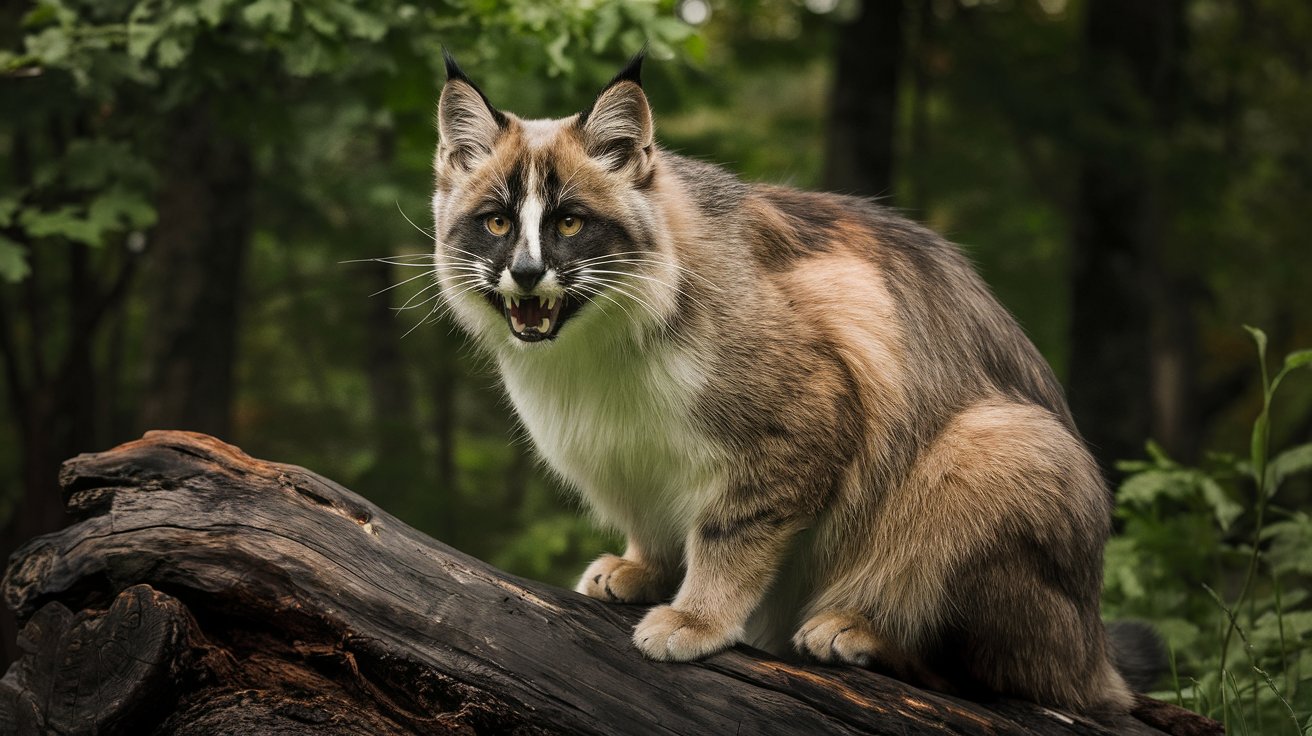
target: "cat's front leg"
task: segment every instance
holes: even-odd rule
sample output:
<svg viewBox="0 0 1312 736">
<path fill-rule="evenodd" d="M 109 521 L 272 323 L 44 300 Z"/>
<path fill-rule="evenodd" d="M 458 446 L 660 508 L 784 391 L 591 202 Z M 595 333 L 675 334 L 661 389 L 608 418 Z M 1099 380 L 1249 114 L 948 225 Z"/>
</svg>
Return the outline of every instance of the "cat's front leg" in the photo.
<svg viewBox="0 0 1312 736">
<path fill-rule="evenodd" d="M 654 603 L 666 600 L 673 594 L 678 581 L 678 564 L 672 560 L 673 555 L 658 555 L 647 552 L 630 536 L 623 556 L 604 554 L 593 562 L 584 572 L 575 588 L 576 592 L 610 602 L 625 603 Z"/>
<path fill-rule="evenodd" d="M 634 643 L 645 655 L 655 660 L 684 661 L 700 658 L 731 646 L 742 639 L 747 619 L 760 602 L 773 577 L 790 539 L 801 527 L 800 516 L 788 509 L 766 505 L 758 508 L 744 508 L 735 505 L 706 513 L 687 539 L 687 573 L 678 594 L 669 605 L 657 606 L 635 628 Z"/>
</svg>

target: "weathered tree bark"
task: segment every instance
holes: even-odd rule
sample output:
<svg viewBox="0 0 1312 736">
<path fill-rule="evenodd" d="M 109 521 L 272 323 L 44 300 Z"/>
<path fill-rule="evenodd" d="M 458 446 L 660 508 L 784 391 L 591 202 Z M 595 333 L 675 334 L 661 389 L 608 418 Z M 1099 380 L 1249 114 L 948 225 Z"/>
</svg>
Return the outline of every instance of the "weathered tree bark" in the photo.
<svg viewBox="0 0 1312 736">
<path fill-rule="evenodd" d="M 781 734 L 932 733 L 1057 734 L 1159 733 L 1149 723 L 1174 733 L 1221 733 L 1217 723 L 1145 698 L 1135 715 L 1104 726 L 1017 701 L 976 704 L 921 690 L 868 671 L 782 662 L 740 647 L 695 664 L 652 663 L 630 646 L 629 632 L 642 609 L 604 604 L 563 590 L 511 577 L 416 532 L 346 489 L 301 468 L 256 460 L 210 437 L 180 432 L 153 432 L 141 440 L 67 462 L 61 475 L 67 507 L 81 521 L 63 531 L 33 540 L 13 556 L 2 588 L 6 602 L 26 624 L 19 641 L 25 654 L 0 681 L 0 732 L 76 734 L 641 733 Z"/>
</svg>

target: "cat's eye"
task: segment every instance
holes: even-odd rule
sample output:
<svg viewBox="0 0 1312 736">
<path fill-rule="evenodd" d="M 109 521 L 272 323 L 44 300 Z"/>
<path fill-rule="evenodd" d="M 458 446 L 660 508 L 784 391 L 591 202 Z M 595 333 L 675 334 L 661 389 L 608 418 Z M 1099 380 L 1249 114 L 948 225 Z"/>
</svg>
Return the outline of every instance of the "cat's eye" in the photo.
<svg viewBox="0 0 1312 736">
<path fill-rule="evenodd" d="M 576 235 L 581 229 L 583 225 L 582 218 L 571 216 L 567 216 L 560 219 L 557 223 L 557 229 L 560 234 L 566 237 L 570 237 Z"/>
<path fill-rule="evenodd" d="M 510 230 L 510 222 L 504 215 L 494 214 L 485 218 L 484 223 L 488 232 L 497 237 L 504 237 Z"/>
</svg>

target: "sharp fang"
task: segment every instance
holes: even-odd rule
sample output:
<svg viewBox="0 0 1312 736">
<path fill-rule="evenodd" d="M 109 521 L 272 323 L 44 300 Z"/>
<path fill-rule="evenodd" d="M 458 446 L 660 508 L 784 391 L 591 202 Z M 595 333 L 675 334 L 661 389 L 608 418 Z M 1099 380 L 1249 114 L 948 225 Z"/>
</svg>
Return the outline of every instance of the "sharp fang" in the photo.
<svg viewBox="0 0 1312 736">
<path fill-rule="evenodd" d="M 515 330 L 513 331 L 522 333 L 525 328 L 525 324 L 521 322 L 511 314 L 511 320 L 512 328 Z"/>
<path fill-rule="evenodd" d="M 553 296 L 546 299 L 546 308 L 549 310 L 553 310 L 557 300 L 557 298 Z"/>
<path fill-rule="evenodd" d="M 541 333 L 547 333 L 550 331 L 551 323 L 550 318 L 546 318 L 544 317 L 541 322 L 538 328 Z"/>
<path fill-rule="evenodd" d="M 520 297 L 517 295 L 511 295 L 510 299 L 511 299 L 516 307 L 520 306 Z"/>
<path fill-rule="evenodd" d="M 503 294 L 503 298 L 506 309 L 510 309 L 512 301 L 509 296 Z"/>
</svg>

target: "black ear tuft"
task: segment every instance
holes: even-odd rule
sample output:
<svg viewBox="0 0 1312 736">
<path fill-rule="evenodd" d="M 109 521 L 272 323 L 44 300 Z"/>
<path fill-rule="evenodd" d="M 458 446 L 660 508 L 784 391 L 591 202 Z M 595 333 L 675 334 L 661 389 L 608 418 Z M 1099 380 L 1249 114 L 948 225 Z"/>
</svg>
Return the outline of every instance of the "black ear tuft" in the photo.
<svg viewBox="0 0 1312 736">
<path fill-rule="evenodd" d="M 578 124 L 581 128 L 585 124 L 595 108 L 597 102 L 606 92 L 622 82 L 631 82 L 642 88 L 641 74 L 642 66 L 647 50 L 645 43 L 641 50 L 630 59 L 627 63 L 602 89 L 589 107 L 580 113 Z"/>
<path fill-rule="evenodd" d="M 460 80 L 472 84 L 471 81 L 459 66 L 455 58 L 448 48 L 443 47 L 443 55 L 447 81 Z"/>
<path fill-rule="evenodd" d="M 574 124 L 583 133 L 585 146 L 589 154 L 609 171 L 627 170 L 635 179 L 645 176 L 650 172 L 653 152 L 653 122 L 649 104 L 641 85 L 641 67 L 645 54 L 645 47 L 601 91 L 588 109 L 579 114 Z"/>
<path fill-rule="evenodd" d="M 458 81 L 468 85 L 476 92 L 500 128 L 505 129 L 508 125 L 508 121 L 504 114 L 493 106 L 490 101 L 480 88 L 470 79 L 460 67 L 453 54 L 444 45 L 443 53 L 446 75 L 446 83 Z"/>
<path fill-rule="evenodd" d="M 641 76 L 642 66 L 648 48 L 645 45 L 638 53 L 633 56 L 622 70 L 616 74 L 603 90 L 613 86 L 624 81 L 629 81 L 634 83 L 641 87 L 642 85 Z"/>
</svg>

